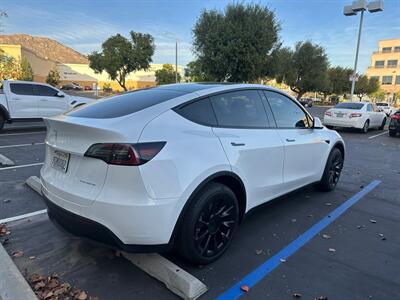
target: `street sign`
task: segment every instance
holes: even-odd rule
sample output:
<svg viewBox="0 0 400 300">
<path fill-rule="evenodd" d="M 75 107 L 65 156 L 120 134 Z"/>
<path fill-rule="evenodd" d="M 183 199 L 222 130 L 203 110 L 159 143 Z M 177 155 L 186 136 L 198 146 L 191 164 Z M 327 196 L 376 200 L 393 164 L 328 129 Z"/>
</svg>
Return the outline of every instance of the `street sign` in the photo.
<svg viewBox="0 0 400 300">
<path fill-rule="evenodd" d="M 349 76 L 349 81 L 354 81 L 352 80 L 357 81 L 358 81 L 359 77 L 359 74 L 355 73 L 357 74 L 353 74 Z"/>
</svg>

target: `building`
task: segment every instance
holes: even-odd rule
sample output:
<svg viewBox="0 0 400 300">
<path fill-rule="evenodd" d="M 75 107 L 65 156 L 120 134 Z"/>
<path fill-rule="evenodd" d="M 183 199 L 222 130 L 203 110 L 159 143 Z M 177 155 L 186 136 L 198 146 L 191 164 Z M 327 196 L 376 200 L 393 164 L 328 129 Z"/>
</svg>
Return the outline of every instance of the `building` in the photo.
<svg viewBox="0 0 400 300">
<path fill-rule="evenodd" d="M 17 34 L 13 35 L 0 35 L 0 48 L 5 54 L 13 57 L 18 60 L 25 58 L 30 62 L 34 75 L 34 81 L 45 82 L 49 71 L 53 69 L 57 70 L 60 75 L 60 85 L 71 83 L 79 83 L 82 87 L 87 86 L 93 87 L 96 84 L 102 88 L 106 83 L 114 90 L 123 90 L 116 81 L 110 80 L 107 73 L 96 74 L 89 66 L 87 58 L 78 52 L 49 38 L 32 36 L 23 34 Z M 126 79 L 126 85 L 128 89 L 134 89 L 148 87 L 156 85 L 155 76 L 155 71 L 162 68 L 162 64 L 151 64 L 148 70 L 142 70 L 129 74 Z M 183 74 L 183 68 L 178 65 L 178 72 Z"/>
<path fill-rule="evenodd" d="M 386 92 L 389 99 L 395 100 L 397 95 L 400 91 L 400 38 L 396 39 L 388 39 L 379 41 L 379 47 L 378 51 L 374 52 L 371 57 L 371 64 L 368 68 L 366 73 L 369 78 L 377 78 L 381 85 L 381 89 Z"/>
</svg>

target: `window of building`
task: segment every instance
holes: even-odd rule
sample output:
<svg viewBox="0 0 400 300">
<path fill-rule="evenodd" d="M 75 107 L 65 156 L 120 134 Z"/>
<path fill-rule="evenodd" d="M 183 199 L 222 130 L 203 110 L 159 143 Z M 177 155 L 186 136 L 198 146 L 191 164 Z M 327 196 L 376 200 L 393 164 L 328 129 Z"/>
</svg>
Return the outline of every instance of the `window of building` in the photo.
<svg viewBox="0 0 400 300">
<path fill-rule="evenodd" d="M 396 78 L 395 83 L 396 85 L 400 85 L 400 75 L 397 75 Z"/>
<path fill-rule="evenodd" d="M 373 79 L 379 81 L 380 77 L 378 76 L 370 76 L 370 79 Z"/>
<path fill-rule="evenodd" d="M 392 47 L 383 47 L 382 50 L 383 53 L 387 53 L 392 51 Z"/>
<path fill-rule="evenodd" d="M 13 83 L 11 83 L 10 86 L 11 92 L 15 94 L 22 95 L 28 95 L 33 96 L 34 94 L 33 89 L 33 85 L 31 84 Z"/>
<path fill-rule="evenodd" d="M 394 48 L 394 52 L 400 52 L 400 46 L 395 46 Z"/>
<path fill-rule="evenodd" d="M 392 76 L 383 76 L 382 79 L 382 85 L 391 85 L 392 83 Z"/>
<path fill-rule="evenodd" d="M 375 61 L 375 67 L 378 68 L 383 68 L 384 66 L 384 61 L 383 60 L 381 61 Z"/>
<path fill-rule="evenodd" d="M 287 97 L 281 94 L 275 92 L 269 91 L 265 92 L 268 101 L 272 110 L 278 128 L 307 128 L 312 127 L 312 121 L 306 113 L 293 101 Z"/>
<path fill-rule="evenodd" d="M 247 90 L 243 91 L 231 92 L 217 95 L 210 98 L 217 120 L 218 126 L 224 127 L 243 128 L 266 128 L 269 124 L 266 113 L 259 94 L 256 90 Z"/>
<path fill-rule="evenodd" d="M 387 62 L 387 66 L 390 67 L 397 67 L 398 61 L 399 60 L 388 60 Z"/>
</svg>

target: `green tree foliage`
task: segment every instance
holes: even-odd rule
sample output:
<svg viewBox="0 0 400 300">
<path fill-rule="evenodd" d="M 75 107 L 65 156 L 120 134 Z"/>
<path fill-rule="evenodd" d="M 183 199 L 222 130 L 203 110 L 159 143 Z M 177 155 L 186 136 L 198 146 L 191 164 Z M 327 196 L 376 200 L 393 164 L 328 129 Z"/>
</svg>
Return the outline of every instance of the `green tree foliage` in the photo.
<svg viewBox="0 0 400 300">
<path fill-rule="evenodd" d="M 195 74 L 204 74 L 204 78 L 216 81 L 245 82 L 252 82 L 266 75 L 268 69 L 267 65 L 270 60 L 270 56 L 273 49 L 278 47 L 278 37 L 279 25 L 275 18 L 275 14 L 265 6 L 257 4 L 246 4 L 237 3 L 227 5 L 224 12 L 215 10 L 203 11 L 196 23 L 193 30 L 194 38 L 193 44 L 195 55 L 198 57 L 196 62 L 199 72 Z"/>
<path fill-rule="evenodd" d="M 194 82 L 200 82 L 211 81 L 214 79 L 207 77 L 207 75 L 203 72 L 201 71 L 199 62 L 196 60 L 188 63 L 185 69 L 185 77 L 187 81 Z"/>
<path fill-rule="evenodd" d="M 161 85 L 166 84 L 175 83 L 176 80 L 175 75 L 176 73 L 174 67 L 170 64 L 164 64 L 162 68 L 162 69 L 156 71 L 155 74 L 157 85 Z M 178 82 L 180 82 L 181 78 L 180 74 L 178 72 Z"/>
<path fill-rule="evenodd" d="M 375 78 L 370 78 L 370 79 L 365 75 L 363 75 L 358 78 L 358 80 L 355 85 L 355 93 L 359 99 L 359 101 L 362 101 L 362 99 L 365 95 L 370 94 L 370 95 L 379 90 L 379 81 Z"/>
<path fill-rule="evenodd" d="M 33 79 L 33 70 L 28 60 L 24 57 L 23 57 L 20 63 L 20 66 L 21 70 L 18 79 L 21 80 L 28 81 L 32 81 Z"/>
<path fill-rule="evenodd" d="M 351 84 L 349 80 L 351 73 L 352 75 L 352 70 L 347 68 L 343 68 L 339 66 L 335 67 L 330 67 L 327 71 L 327 75 L 326 75 L 324 84 L 319 92 L 323 95 L 325 101 L 327 96 L 331 94 L 340 95 L 350 92 L 350 86 Z"/>
<path fill-rule="evenodd" d="M 125 91 L 127 90 L 126 83 L 126 77 L 132 72 L 140 70 L 146 70 L 149 68 L 155 48 L 153 37 L 149 34 L 144 34 L 132 31 L 130 33 L 130 39 L 128 39 L 119 34 L 112 36 L 102 44 L 102 52 L 94 52 L 88 56 L 90 67 L 97 73 L 101 73 L 102 71 L 106 71 L 112 80 L 116 80 Z"/>
<path fill-rule="evenodd" d="M 296 92 L 298 100 L 307 92 L 320 91 L 326 88 L 328 80 L 327 78 L 328 60 L 324 48 L 308 41 L 297 43 L 293 52 L 286 48 L 283 48 L 284 54 L 280 53 L 279 56 L 287 58 L 283 66 L 279 66 L 277 73 L 277 78 L 278 82 L 283 82 L 289 85 L 292 91 Z"/>
<path fill-rule="evenodd" d="M 46 77 L 46 82 L 51 85 L 53 86 L 57 86 L 59 84 L 60 80 L 60 76 L 58 71 L 54 69 L 52 69 L 48 74 L 47 79 Z"/>
<path fill-rule="evenodd" d="M 378 90 L 372 93 L 371 92 L 371 97 L 377 101 L 384 101 L 386 98 L 386 94 L 384 90 L 383 92 L 383 90 L 379 88 Z"/>
<path fill-rule="evenodd" d="M 16 61 L 13 57 L 6 55 L 0 48 L 0 80 L 13 79 L 18 79 L 21 70 L 20 69 L 20 65 L 17 60 Z"/>
</svg>

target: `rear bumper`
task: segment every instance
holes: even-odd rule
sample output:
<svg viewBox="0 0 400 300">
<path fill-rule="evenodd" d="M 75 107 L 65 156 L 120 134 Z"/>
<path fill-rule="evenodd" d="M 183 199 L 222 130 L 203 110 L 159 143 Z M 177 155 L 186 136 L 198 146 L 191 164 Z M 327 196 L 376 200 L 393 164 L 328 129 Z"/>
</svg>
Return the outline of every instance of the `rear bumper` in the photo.
<svg viewBox="0 0 400 300">
<path fill-rule="evenodd" d="M 150 245 L 136 245 L 123 243 L 113 232 L 103 225 L 87 218 L 78 215 L 64 209 L 50 201 L 47 197 L 43 197 L 48 208 L 48 213 L 50 220 L 54 222 L 58 227 L 73 235 L 86 238 L 109 247 L 114 248 L 128 252 L 146 253 L 147 252 L 161 252 L 168 251 L 172 246 L 172 244 Z"/>
<path fill-rule="evenodd" d="M 351 128 L 355 128 L 362 129 L 364 125 L 364 119 L 356 118 L 351 119 L 347 118 L 337 118 L 327 117 L 325 116 L 323 121 L 324 125 L 339 127 Z"/>
<path fill-rule="evenodd" d="M 400 132 L 400 122 L 398 121 L 390 121 L 389 126 L 389 130 L 394 131 Z"/>
</svg>

